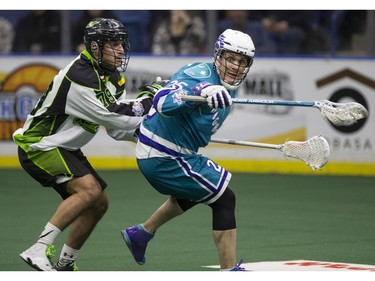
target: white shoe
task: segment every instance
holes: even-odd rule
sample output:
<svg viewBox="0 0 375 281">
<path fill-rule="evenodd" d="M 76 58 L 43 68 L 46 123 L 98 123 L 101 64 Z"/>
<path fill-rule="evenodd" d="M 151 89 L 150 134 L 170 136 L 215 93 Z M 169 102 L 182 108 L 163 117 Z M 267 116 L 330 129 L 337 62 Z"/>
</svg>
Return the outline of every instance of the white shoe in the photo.
<svg viewBox="0 0 375 281">
<path fill-rule="evenodd" d="M 47 250 L 44 244 L 37 243 L 22 253 L 20 255 L 21 258 L 32 267 L 35 269 L 39 271 L 56 271 L 56 270 L 53 266 L 46 252 L 49 247 L 53 247 L 52 245 L 48 245 L 48 246 Z"/>
</svg>

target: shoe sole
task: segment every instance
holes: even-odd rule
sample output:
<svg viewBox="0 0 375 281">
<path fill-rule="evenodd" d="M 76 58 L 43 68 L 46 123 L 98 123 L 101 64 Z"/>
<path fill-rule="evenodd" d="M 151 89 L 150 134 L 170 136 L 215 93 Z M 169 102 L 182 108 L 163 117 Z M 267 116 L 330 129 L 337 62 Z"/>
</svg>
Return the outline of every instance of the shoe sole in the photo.
<svg viewBox="0 0 375 281">
<path fill-rule="evenodd" d="M 42 269 L 36 264 L 34 264 L 30 258 L 22 255 L 21 253 L 20 256 L 23 261 L 24 261 L 30 266 L 38 271 L 46 271 Z M 52 269 L 51 271 L 53 271 Z"/>
<path fill-rule="evenodd" d="M 143 262 L 139 262 L 135 259 L 132 248 L 131 242 L 129 237 L 125 230 L 123 230 L 122 232 L 121 230 L 121 235 L 127 246 L 131 253 L 133 257 L 133 258 L 137 264 L 142 265 L 145 263 Z"/>
</svg>

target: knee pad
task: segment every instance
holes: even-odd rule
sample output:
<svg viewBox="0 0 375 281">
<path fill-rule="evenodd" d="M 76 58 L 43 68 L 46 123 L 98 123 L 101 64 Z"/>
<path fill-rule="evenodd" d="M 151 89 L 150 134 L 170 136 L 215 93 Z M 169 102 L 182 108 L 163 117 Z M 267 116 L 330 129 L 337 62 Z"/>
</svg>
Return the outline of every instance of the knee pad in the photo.
<svg viewBox="0 0 375 281">
<path fill-rule="evenodd" d="M 219 199 L 213 203 L 209 205 L 212 210 L 212 230 L 227 230 L 236 228 L 235 210 L 235 206 L 236 200 L 235 195 L 232 190 L 231 191 L 228 187 Z"/>
</svg>

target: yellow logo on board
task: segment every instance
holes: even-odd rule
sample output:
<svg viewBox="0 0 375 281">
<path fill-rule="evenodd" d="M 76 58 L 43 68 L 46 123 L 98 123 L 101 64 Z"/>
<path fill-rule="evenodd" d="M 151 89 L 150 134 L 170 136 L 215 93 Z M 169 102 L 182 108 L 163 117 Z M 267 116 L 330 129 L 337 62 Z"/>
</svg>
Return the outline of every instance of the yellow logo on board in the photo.
<svg viewBox="0 0 375 281">
<path fill-rule="evenodd" d="M 59 70 L 53 66 L 45 64 L 27 64 L 29 65 L 24 65 L 8 74 L 3 76 L 0 86 L 0 141 L 11 141 L 13 132 L 19 128 L 22 127 L 26 118 L 42 94 Z"/>
</svg>

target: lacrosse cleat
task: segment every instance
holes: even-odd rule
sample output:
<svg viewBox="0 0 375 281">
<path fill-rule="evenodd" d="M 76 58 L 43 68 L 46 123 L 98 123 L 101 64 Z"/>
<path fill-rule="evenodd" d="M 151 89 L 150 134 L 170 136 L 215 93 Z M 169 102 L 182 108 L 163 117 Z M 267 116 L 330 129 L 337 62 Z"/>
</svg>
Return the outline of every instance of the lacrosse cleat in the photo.
<svg viewBox="0 0 375 281">
<path fill-rule="evenodd" d="M 126 229 L 121 231 L 121 234 L 134 259 L 138 264 L 143 265 L 145 262 L 145 253 L 148 242 L 154 237 L 154 234 L 148 232 L 144 230 L 143 226 L 140 223 L 139 225 L 130 227 Z"/>
<path fill-rule="evenodd" d="M 236 265 L 234 265 L 236 266 L 229 270 L 230 271 L 247 271 L 246 269 L 240 266 L 243 262 L 242 258 Z"/>
<path fill-rule="evenodd" d="M 67 264 L 63 266 L 60 266 L 58 262 L 54 267 L 56 271 L 78 271 L 78 266 L 77 268 L 76 262 L 72 261 L 72 262 Z"/>
<path fill-rule="evenodd" d="M 25 262 L 35 269 L 39 271 L 56 271 L 51 262 L 51 258 L 54 254 L 55 250 L 53 245 L 49 245 L 48 244 L 47 249 L 45 245 L 40 243 L 36 243 L 28 249 L 21 253 L 20 256 Z"/>
</svg>

